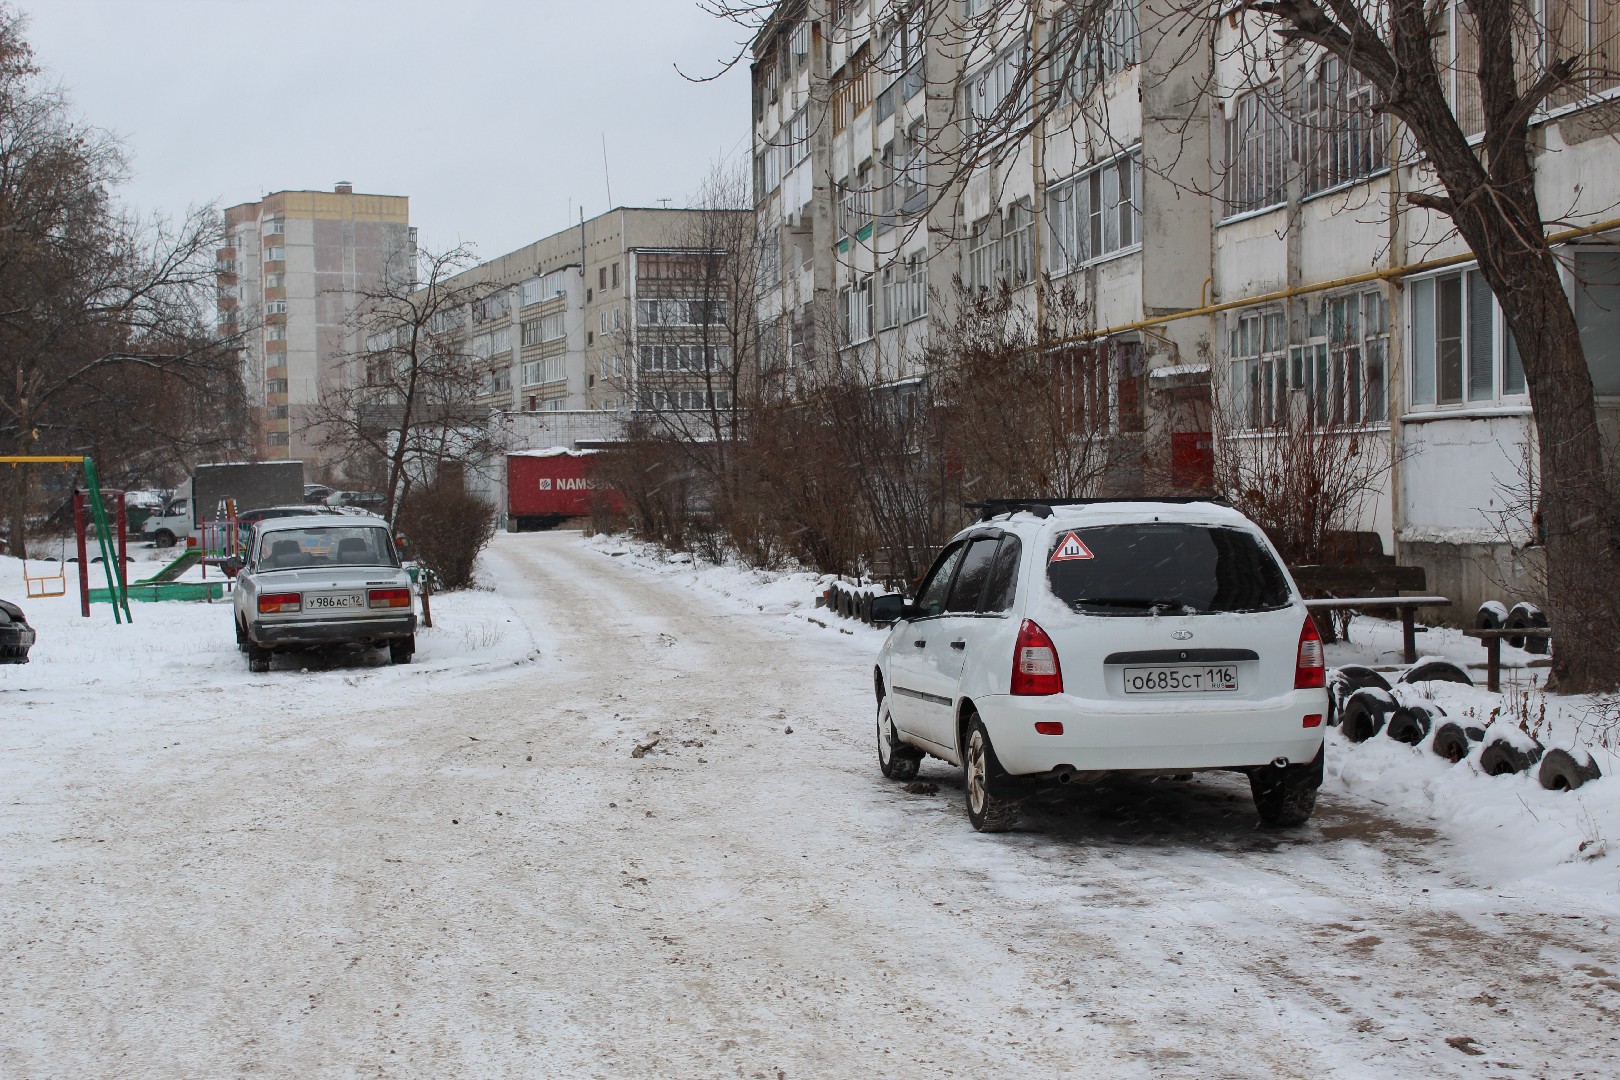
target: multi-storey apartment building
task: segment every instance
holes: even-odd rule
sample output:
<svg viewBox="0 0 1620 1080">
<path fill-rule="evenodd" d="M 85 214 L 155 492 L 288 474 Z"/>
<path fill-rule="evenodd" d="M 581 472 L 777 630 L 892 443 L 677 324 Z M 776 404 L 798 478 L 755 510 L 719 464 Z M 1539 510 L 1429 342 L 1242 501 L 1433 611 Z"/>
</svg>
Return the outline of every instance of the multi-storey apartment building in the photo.
<svg viewBox="0 0 1620 1080">
<path fill-rule="evenodd" d="M 281 191 L 225 211 L 228 246 L 217 251 L 218 316 L 221 333 L 245 332 L 241 366 L 254 425 L 257 455 L 265 459 L 306 460 L 311 477 L 324 472 L 319 433 L 311 428 L 310 411 L 318 404 L 323 384 L 338 377 L 342 357 L 358 352 L 358 333 L 352 318 L 363 294 L 378 287 L 390 273 L 409 279 L 414 264 L 415 230 L 408 224 L 408 198 L 399 196 L 356 194 L 346 181 L 330 191 Z"/>
<path fill-rule="evenodd" d="M 1147 458 L 1168 458 L 1173 481 L 1200 484 L 1212 430 L 1234 446 L 1285 438 L 1284 416 L 1306 416 L 1345 434 L 1345 450 L 1387 458 L 1357 522 L 1469 611 L 1480 599 L 1533 593 L 1533 527 L 1524 480 L 1535 442 L 1523 372 L 1494 297 L 1446 220 L 1405 200 L 1404 192 L 1435 189 L 1433 173 L 1355 75 L 1313 49 L 1259 40 L 1243 18 L 1192 20 L 1183 4 L 1117 0 L 1076 35 L 1076 3 L 981 0 L 783 0 L 754 40 L 754 184 L 760 231 L 780 251 L 781 279 L 762 301 L 762 315 L 779 317 L 790 362 L 821 311 L 837 326 L 836 347 L 881 366 L 896 382 L 918 376 L 920 347 L 951 318 L 957 279 L 968 292 L 1005 286 L 1030 309 L 1064 289 L 1082 299 L 1088 325 L 1081 337 L 1102 359 L 1114 431 L 1144 431 Z M 1571 241 L 1561 249 L 1604 424 L 1620 423 L 1620 255 L 1620 167 L 1608 114 L 1617 87 L 1597 78 L 1556 96 L 1538 117 L 1538 190 Z M 1470 132 L 1483 127 L 1463 4 L 1441 3 L 1438 40 L 1453 62 L 1450 99 Z M 1569 5 L 1558 40 L 1600 60 L 1618 28 L 1610 5 Z M 981 134 L 1000 125 L 1009 141 L 995 148 Z M 963 166 L 963 147 L 982 153 L 977 169 Z"/>
<path fill-rule="evenodd" d="M 480 296 L 454 326 L 460 350 L 480 366 L 483 380 L 482 404 L 508 414 L 588 410 L 690 409 L 699 407 L 700 341 L 711 340 L 711 362 L 730 366 L 729 353 L 719 353 L 718 336 L 705 331 L 726 319 L 725 299 L 701 270 L 719 256 L 704 244 L 716 232 L 705 225 L 707 215 L 746 216 L 746 211 L 620 207 L 446 279 L 445 288 L 475 290 Z"/>
</svg>

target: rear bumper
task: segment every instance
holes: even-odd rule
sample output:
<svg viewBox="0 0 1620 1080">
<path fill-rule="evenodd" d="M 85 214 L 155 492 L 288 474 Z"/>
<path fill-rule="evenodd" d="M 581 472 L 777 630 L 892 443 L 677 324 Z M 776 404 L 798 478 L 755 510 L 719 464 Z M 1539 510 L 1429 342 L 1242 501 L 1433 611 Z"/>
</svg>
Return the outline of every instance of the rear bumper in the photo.
<svg viewBox="0 0 1620 1080">
<path fill-rule="evenodd" d="M 416 616 L 412 613 L 407 615 L 312 621 L 267 622 L 255 621 L 249 625 L 248 635 L 254 643 L 265 647 L 376 643 L 405 638 L 415 633 Z"/>
<path fill-rule="evenodd" d="M 1324 741 L 1324 726 L 1303 727 L 1306 715 L 1326 716 L 1327 700 L 1324 690 L 1301 690 L 1263 701 L 1223 702 L 1200 698 L 1195 701 L 1151 702 L 1088 701 L 1063 695 L 1024 697 L 1001 695 L 974 699 L 1001 766 L 1012 775 L 1043 773 L 1063 765 L 1079 770 L 1194 770 L 1262 765 L 1281 757 L 1293 762 L 1310 762 Z M 1037 722 L 1062 722 L 1063 735 L 1041 735 L 1034 729 Z"/>
</svg>

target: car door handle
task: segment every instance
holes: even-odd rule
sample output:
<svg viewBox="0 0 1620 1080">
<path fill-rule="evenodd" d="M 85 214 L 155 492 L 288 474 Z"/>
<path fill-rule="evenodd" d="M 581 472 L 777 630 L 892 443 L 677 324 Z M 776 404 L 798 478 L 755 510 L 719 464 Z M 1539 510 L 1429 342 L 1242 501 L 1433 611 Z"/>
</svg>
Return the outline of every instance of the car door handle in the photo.
<svg viewBox="0 0 1620 1080">
<path fill-rule="evenodd" d="M 915 639 L 912 643 L 915 648 L 922 648 L 926 646 L 926 639 Z"/>
<path fill-rule="evenodd" d="M 959 651 L 965 650 L 966 644 L 965 640 L 960 639 L 950 642 L 950 647 Z"/>
</svg>

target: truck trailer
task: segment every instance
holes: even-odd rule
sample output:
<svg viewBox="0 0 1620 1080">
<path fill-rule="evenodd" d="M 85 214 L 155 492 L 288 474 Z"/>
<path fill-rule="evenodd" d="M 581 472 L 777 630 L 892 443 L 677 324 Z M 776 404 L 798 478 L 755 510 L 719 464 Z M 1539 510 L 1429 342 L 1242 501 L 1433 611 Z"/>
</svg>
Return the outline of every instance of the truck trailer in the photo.
<svg viewBox="0 0 1620 1080">
<path fill-rule="evenodd" d="M 507 456 L 507 531 L 531 531 L 553 528 L 572 518 L 586 517 L 598 507 L 614 513 L 623 512 L 623 499 L 620 493 L 604 486 L 593 476 L 593 465 L 598 451 L 555 448 L 513 452 Z"/>
</svg>

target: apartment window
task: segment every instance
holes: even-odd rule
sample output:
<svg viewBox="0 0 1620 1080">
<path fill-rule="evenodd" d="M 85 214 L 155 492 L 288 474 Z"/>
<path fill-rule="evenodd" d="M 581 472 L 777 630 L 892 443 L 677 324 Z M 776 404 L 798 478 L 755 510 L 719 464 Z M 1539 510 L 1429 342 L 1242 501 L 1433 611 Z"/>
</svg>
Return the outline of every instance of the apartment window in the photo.
<svg viewBox="0 0 1620 1080">
<path fill-rule="evenodd" d="M 1229 391 L 1237 426 L 1253 430 L 1275 426 L 1286 417 L 1285 323 L 1282 311 L 1247 311 L 1236 318 L 1230 330 L 1230 372 Z"/>
<path fill-rule="evenodd" d="M 284 273 L 278 272 L 273 272 L 265 275 L 265 289 L 278 289 L 284 287 Z"/>
<path fill-rule="evenodd" d="M 1139 151 L 1133 151 L 1052 187 L 1048 191 L 1049 270 L 1059 277 L 1091 262 L 1137 246 L 1141 241 L 1141 212 Z"/>
<path fill-rule="evenodd" d="M 265 221 L 262 231 L 264 236 L 282 235 L 285 231 L 285 223 L 283 219 L 277 218 L 272 218 Z"/>
<path fill-rule="evenodd" d="M 490 355 L 494 358 L 511 351 L 512 345 L 512 335 L 510 326 L 505 326 L 493 330 L 490 334 Z"/>
<path fill-rule="evenodd" d="M 872 336 L 873 320 L 873 283 L 870 275 L 860 275 L 852 285 L 841 290 L 840 314 L 847 341 L 852 344 L 867 340 Z"/>
<path fill-rule="evenodd" d="M 1304 84 L 1302 107 L 1294 132 L 1300 145 L 1295 150 L 1303 165 L 1304 193 L 1310 194 L 1375 173 L 1386 166 L 1386 120 L 1373 112 L 1374 98 L 1372 85 L 1359 73 L 1345 66 L 1337 57 L 1324 57 L 1318 77 Z"/>
<path fill-rule="evenodd" d="M 268 394 L 286 394 L 288 391 L 288 380 L 284 379 L 267 379 L 265 382 L 265 392 Z"/>
<path fill-rule="evenodd" d="M 1024 41 L 1002 53 L 978 72 L 968 77 L 963 84 L 964 101 L 962 110 L 964 133 L 968 135 L 983 131 L 993 119 L 999 127 L 1008 128 L 1029 109 L 1028 79 L 1022 77 L 1028 61 L 1028 42 Z M 1019 93 L 1016 101 L 1011 100 L 1015 90 Z"/>
<path fill-rule="evenodd" d="M 1009 283 L 1015 287 L 1024 284 L 1033 279 L 1033 215 L 1029 201 L 1025 199 L 1017 201 L 1007 208 L 1003 224 L 1001 265 Z"/>
<path fill-rule="evenodd" d="M 725 300 L 712 299 L 708 300 L 638 300 L 638 318 L 641 325 L 654 326 L 700 325 L 725 323 L 728 315 L 728 305 Z"/>
<path fill-rule="evenodd" d="M 490 369 L 486 374 L 484 382 L 485 393 L 502 393 L 511 391 L 511 370 L 509 366 L 501 366 Z"/>
<path fill-rule="evenodd" d="M 1595 394 L 1620 397 L 1620 251 L 1582 251 L 1575 252 L 1573 265 L 1575 302 L 1574 306 L 1582 345 L 1593 381 Z M 1521 390 L 1523 379 L 1521 370 L 1519 376 Z M 1512 357 L 1517 360 L 1515 349 Z"/>
<path fill-rule="evenodd" d="M 471 344 L 470 351 L 473 356 L 487 360 L 493 355 L 493 340 L 491 334 L 484 334 L 473 337 Z"/>
<path fill-rule="evenodd" d="M 928 299 L 925 254 L 920 248 L 906 256 L 902 265 L 903 271 L 900 293 L 900 320 L 906 322 L 926 316 L 928 312 Z"/>
<path fill-rule="evenodd" d="M 466 322 L 461 308 L 447 308 L 436 312 L 428 318 L 426 325 L 429 333 L 436 335 L 442 335 L 460 329 Z"/>
<path fill-rule="evenodd" d="M 275 325 L 269 325 L 264 328 L 264 337 L 266 341 L 281 341 L 286 340 L 287 334 L 287 326 L 280 324 Z"/>
<path fill-rule="evenodd" d="M 610 266 L 611 287 L 617 289 L 620 284 L 620 264 L 616 262 Z"/>
<path fill-rule="evenodd" d="M 542 385 L 566 380 L 566 355 L 560 355 L 524 363 L 521 370 L 523 385 L 527 386 Z"/>
<path fill-rule="evenodd" d="M 269 405 L 266 409 L 266 417 L 272 420 L 287 419 L 289 415 L 289 407 L 283 403 L 278 405 Z"/>
<path fill-rule="evenodd" d="M 1306 342 L 1290 347 L 1289 387 L 1302 396 L 1302 406 L 1310 422 L 1324 427 L 1383 423 L 1387 418 L 1388 303 L 1380 291 L 1368 290 L 1309 301 Z"/>
<path fill-rule="evenodd" d="M 1482 274 L 1476 268 L 1413 280 L 1409 283 L 1411 350 L 1411 400 L 1414 406 L 1490 402 L 1502 397 L 1525 394 L 1524 375 L 1516 347 L 1501 320 L 1498 306 Z"/>
<path fill-rule="evenodd" d="M 1282 114 L 1272 88 L 1262 88 L 1248 92 L 1237 99 L 1225 124 L 1225 153 L 1223 191 L 1226 215 L 1236 215 L 1280 204 L 1284 201 L 1286 140 Z"/>
<path fill-rule="evenodd" d="M 266 262 L 275 262 L 284 261 L 285 256 L 283 246 L 265 246 L 262 259 Z"/>
<path fill-rule="evenodd" d="M 1046 85 L 1078 102 L 1083 102 L 1095 88 L 1139 62 L 1139 0 L 1115 0 L 1100 11 L 1094 4 L 1074 3 L 1060 10 L 1055 16 L 1046 46 L 1048 50 Z"/>
<path fill-rule="evenodd" d="M 965 286 L 971 290 L 981 290 L 993 288 L 997 275 L 997 258 L 998 243 L 997 228 L 999 221 L 996 215 L 988 215 L 973 225 L 969 236 L 964 267 L 963 280 Z"/>
<path fill-rule="evenodd" d="M 808 23 L 801 21 L 794 28 L 790 35 L 789 42 L 789 53 L 793 71 L 802 71 L 808 62 L 810 43 L 809 27 Z"/>
<path fill-rule="evenodd" d="M 900 274 L 901 267 L 896 259 L 884 267 L 879 274 L 878 317 L 878 330 L 894 328 L 901 321 Z"/>
<path fill-rule="evenodd" d="M 557 312 L 522 324 L 522 344 L 526 347 L 566 338 L 565 312 Z"/>
<path fill-rule="evenodd" d="M 507 291 L 503 290 L 480 299 L 473 303 L 473 318 L 475 322 L 483 322 L 499 318 L 509 317 L 509 299 Z"/>
<path fill-rule="evenodd" d="M 637 366 L 641 372 L 721 372 L 729 370 L 731 365 L 731 350 L 729 346 L 719 345 L 641 345 L 637 351 Z"/>
<path fill-rule="evenodd" d="M 778 285 L 781 279 L 781 235 L 779 229 L 772 229 L 761 234 L 758 241 L 759 247 L 758 283 L 763 288 L 772 288 Z"/>
<path fill-rule="evenodd" d="M 913 209 L 912 200 L 922 195 L 926 189 L 926 130 L 924 121 L 918 120 L 906 129 L 901 143 L 899 172 L 900 196 L 903 209 Z"/>
<path fill-rule="evenodd" d="M 289 433 L 284 431 L 271 431 L 266 434 L 266 444 L 272 446 L 284 446 L 289 445 L 290 439 Z"/>
<path fill-rule="evenodd" d="M 264 306 L 265 314 L 270 315 L 286 314 L 288 308 L 287 301 L 283 300 L 272 300 L 266 302 Z"/>
</svg>

